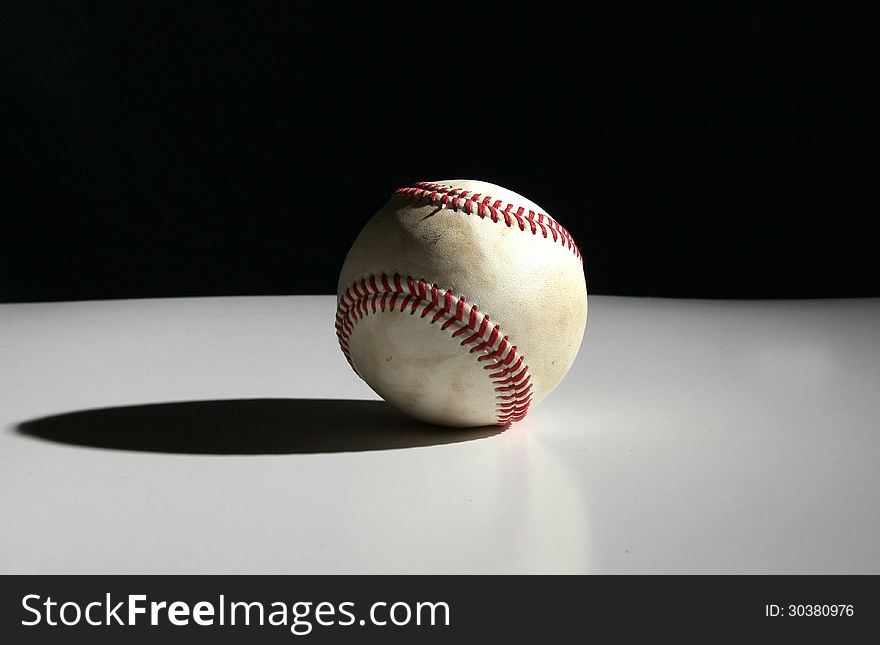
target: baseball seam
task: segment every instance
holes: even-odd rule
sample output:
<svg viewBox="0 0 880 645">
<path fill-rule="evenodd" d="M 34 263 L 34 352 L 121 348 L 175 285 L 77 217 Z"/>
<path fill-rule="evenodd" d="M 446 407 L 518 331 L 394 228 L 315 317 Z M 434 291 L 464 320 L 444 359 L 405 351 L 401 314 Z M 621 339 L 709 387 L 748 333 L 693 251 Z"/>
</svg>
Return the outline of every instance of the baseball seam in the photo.
<svg viewBox="0 0 880 645">
<path fill-rule="evenodd" d="M 360 376 L 351 356 L 350 337 L 357 322 L 367 315 L 395 311 L 404 312 L 408 309 L 411 316 L 420 310 L 420 318 L 430 317 L 430 325 L 443 320 L 440 330 L 456 327 L 451 337 L 467 336 L 460 341 L 461 346 L 469 346 L 471 354 L 478 354 L 477 360 L 485 370 L 490 370 L 488 376 L 494 386 L 496 402 L 496 420 L 500 425 L 522 420 L 527 414 L 531 400 L 532 383 L 528 368 L 523 357 L 497 324 L 492 324 L 488 315 L 478 311 L 477 306 L 467 302 L 463 296 L 458 296 L 423 279 L 403 278 L 398 274 L 391 276 L 383 274 L 371 275 L 348 287 L 338 301 L 335 326 L 340 347 L 353 370 Z"/>
<path fill-rule="evenodd" d="M 551 239 L 567 248 L 583 263 L 582 254 L 568 231 L 549 215 L 532 210 L 485 195 L 439 183 L 427 182 L 416 182 L 411 186 L 396 189 L 394 195 L 444 208 L 448 208 L 455 212 L 461 211 L 484 219 L 487 217 L 496 223 L 502 222 L 509 227 L 516 223 L 520 231 L 530 230 L 533 235 L 541 234 L 545 238 Z"/>
</svg>

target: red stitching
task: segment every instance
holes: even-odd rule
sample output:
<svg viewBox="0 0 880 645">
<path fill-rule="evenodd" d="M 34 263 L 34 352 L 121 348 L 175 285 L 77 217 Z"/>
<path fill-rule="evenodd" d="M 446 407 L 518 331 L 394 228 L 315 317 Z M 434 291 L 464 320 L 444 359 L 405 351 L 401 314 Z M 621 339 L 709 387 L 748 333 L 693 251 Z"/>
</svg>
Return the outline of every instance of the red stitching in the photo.
<svg viewBox="0 0 880 645">
<path fill-rule="evenodd" d="M 398 188 L 393 195 L 441 207 L 447 207 L 456 212 L 460 210 L 469 215 L 475 214 L 484 220 L 487 214 L 494 223 L 502 221 L 510 228 L 514 222 L 521 231 L 526 231 L 527 226 L 532 235 L 537 235 L 539 231 L 542 236 L 560 244 L 569 249 L 583 264 L 583 258 L 580 250 L 567 230 L 547 214 L 540 213 L 509 203 L 502 208 L 503 202 L 486 195 L 478 194 L 470 195 L 470 191 L 432 182 L 416 182 L 413 186 Z"/>
<path fill-rule="evenodd" d="M 352 369 L 359 375 L 351 357 L 350 337 L 356 323 L 366 315 L 396 310 L 403 313 L 409 306 L 411 316 L 422 306 L 421 317 L 425 318 L 430 311 L 436 308 L 437 312 L 428 320 L 431 325 L 441 318 L 447 318 L 439 328 L 444 331 L 456 321 L 463 324 L 450 335 L 455 338 L 466 334 L 470 334 L 460 342 L 461 346 L 474 345 L 468 349 L 470 353 L 478 353 L 477 362 L 487 362 L 482 368 L 492 371 L 487 375 L 495 387 L 496 397 L 496 420 L 501 425 L 522 420 L 527 414 L 531 400 L 531 379 L 523 357 L 496 324 L 491 323 L 489 316 L 478 312 L 477 306 L 467 303 L 465 299 L 424 280 L 382 274 L 364 279 L 347 288 L 338 303 L 335 326 L 340 347 Z"/>
</svg>

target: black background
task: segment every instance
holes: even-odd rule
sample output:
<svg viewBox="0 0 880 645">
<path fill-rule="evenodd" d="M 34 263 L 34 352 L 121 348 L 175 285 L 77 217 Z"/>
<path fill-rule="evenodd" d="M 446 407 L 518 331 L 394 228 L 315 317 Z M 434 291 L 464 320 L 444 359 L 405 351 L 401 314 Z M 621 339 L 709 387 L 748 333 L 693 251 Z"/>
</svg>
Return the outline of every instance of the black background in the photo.
<svg viewBox="0 0 880 645">
<path fill-rule="evenodd" d="M 539 202 L 570 230 L 584 252 L 589 289 L 602 294 L 705 297 L 798 297 L 880 295 L 871 224 L 877 210 L 877 103 L 872 21 L 869 15 L 785 14 L 769 7 L 749 16 L 724 13 L 563 13 L 537 3 L 525 12 L 508 5 L 385 10 L 368 3 L 355 10 L 328 4 L 117 3 L 4 4 L 0 29 L 0 139 L 6 164 L 0 197 L 0 301 L 237 294 L 333 293 L 346 250 L 363 224 L 396 187 L 421 179 L 478 178 L 504 185 Z"/>
</svg>

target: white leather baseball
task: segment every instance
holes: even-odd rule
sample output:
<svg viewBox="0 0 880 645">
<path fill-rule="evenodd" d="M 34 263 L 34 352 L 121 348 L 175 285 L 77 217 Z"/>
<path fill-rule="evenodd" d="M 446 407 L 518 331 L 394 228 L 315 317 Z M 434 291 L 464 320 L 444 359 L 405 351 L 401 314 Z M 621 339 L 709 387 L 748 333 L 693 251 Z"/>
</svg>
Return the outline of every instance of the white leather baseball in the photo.
<svg viewBox="0 0 880 645">
<path fill-rule="evenodd" d="M 434 424 L 465 427 L 517 422 L 558 384 L 569 369 L 581 344 L 587 316 L 587 298 L 581 254 L 568 232 L 535 203 L 511 191 L 486 182 L 470 180 L 422 182 L 398 190 L 365 226 L 348 253 L 339 280 L 336 328 L 341 348 L 355 372 L 381 397 L 412 416 Z"/>
</svg>

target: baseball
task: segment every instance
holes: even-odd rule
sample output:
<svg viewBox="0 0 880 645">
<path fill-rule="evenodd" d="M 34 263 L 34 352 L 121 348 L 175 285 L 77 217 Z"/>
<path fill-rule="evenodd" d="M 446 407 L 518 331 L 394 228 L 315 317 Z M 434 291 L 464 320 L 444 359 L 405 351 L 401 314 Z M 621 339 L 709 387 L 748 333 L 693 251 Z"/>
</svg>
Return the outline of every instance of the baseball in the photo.
<svg viewBox="0 0 880 645">
<path fill-rule="evenodd" d="M 464 427 L 504 424 L 519 421 L 557 386 L 569 369 L 580 347 L 587 318 L 587 297 L 581 252 L 567 231 L 541 207 L 521 195 L 491 183 L 472 180 L 421 182 L 397 190 L 360 232 L 344 262 L 338 285 L 336 331 L 341 349 L 354 371 L 381 397 L 409 415 L 433 424 Z"/>
</svg>

